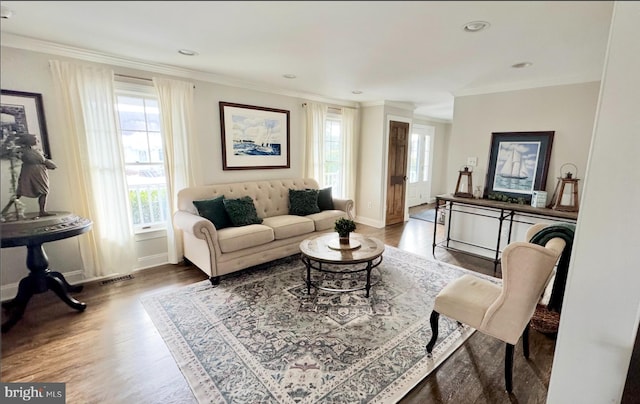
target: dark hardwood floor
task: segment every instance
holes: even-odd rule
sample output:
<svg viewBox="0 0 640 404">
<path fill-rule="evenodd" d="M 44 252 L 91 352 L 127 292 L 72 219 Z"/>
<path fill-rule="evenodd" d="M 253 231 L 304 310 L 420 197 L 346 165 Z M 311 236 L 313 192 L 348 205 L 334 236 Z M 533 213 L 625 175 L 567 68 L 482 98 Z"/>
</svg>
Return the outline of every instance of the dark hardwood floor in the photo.
<svg viewBox="0 0 640 404">
<path fill-rule="evenodd" d="M 160 267 L 134 272 L 133 279 L 103 284 L 99 282 L 88 283 L 76 297 L 89 305 L 83 314 L 69 308 L 50 292 L 34 296 L 28 306 L 23 319 L 2 337 L 1 382 L 66 382 L 67 403 L 194 403 L 195 399 L 168 349 L 139 301 L 140 296 L 162 292 L 206 279 L 205 275 L 197 268 L 180 265 L 165 265 Z M 529 361 L 523 357 L 521 344 L 517 346 L 514 362 L 514 385 L 512 395 L 504 391 L 504 343 L 477 332 L 465 344 L 402 399 L 400 403 L 543 403 L 546 399 L 555 343 L 553 339 L 532 330 L 530 337 L 531 352 Z M 411 219 L 405 223 L 378 229 L 358 224 L 358 232 L 380 238 L 385 244 L 430 257 L 434 223 Z M 453 254 L 439 248 L 435 256 L 441 260 L 485 274 L 493 275 L 493 264 L 489 261 L 461 254 Z M 438 226 L 438 237 L 442 237 L 443 226 Z M 429 205 L 411 209 L 425 209 Z"/>
</svg>

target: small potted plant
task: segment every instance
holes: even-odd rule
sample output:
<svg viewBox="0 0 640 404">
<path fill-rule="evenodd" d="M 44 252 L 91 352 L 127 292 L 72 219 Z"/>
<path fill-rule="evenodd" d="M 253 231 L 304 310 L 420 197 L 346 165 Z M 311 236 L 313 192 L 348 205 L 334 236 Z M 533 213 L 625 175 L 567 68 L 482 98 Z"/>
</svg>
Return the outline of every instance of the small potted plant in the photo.
<svg viewBox="0 0 640 404">
<path fill-rule="evenodd" d="M 340 244 L 349 244 L 349 233 L 356 230 L 356 225 L 354 221 L 349 219 L 341 218 L 335 221 L 334 229 L 339 235 Z"/>
</svg>

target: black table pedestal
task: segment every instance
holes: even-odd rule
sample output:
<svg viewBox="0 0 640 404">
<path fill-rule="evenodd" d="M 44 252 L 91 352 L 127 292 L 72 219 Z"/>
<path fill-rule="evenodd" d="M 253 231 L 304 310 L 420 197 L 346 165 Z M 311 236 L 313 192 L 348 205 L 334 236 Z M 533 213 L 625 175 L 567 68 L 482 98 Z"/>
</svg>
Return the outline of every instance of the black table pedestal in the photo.
<svg viewBox="0 0 640 404">
<path fill-rule="evenodd" d="M 43 293 L 49 290 L 54 291 L 62 301 L 75 310 L 82 311 L 86 310 L 86 304 L 77 300 L 69 295 L 69 292 L 79 292 L 83 289 L 81 285 L 77 286 L 70 285 L 60 272 L 52 271 L 48 269 L 48 259 L 41 244 L 28 245 L 27 266 L 30 271 L 29 275 L 20 281 L 17 295 L 14 299 L 3 303 L 1 307 L 10 310 L 10 315 L 8 320 L 2 324 L 2 333 L 6 332 L 18 322 L 22 317 L 29 301 L 34 294 Z"/>
<path fill-rule="evenodd" d="M 69 293 L 81 292 L 82 286 L 71 286 L 60 272 L 50 270 L 48 258 L 43 248 L 43 243 L 79 235 L 90 230 L 92 224 L 90 220 L 82 218 L 67 212 L 56 212 L 56 215 L 49 218 L 34 217 L 29 220 L 29 213 L 26 220 L 2 224 L 2 247 L 27 246 L 27 252 L 26 264 L 30 273 L 20 281 L 17 294 L 15 298 L 2 304 L 3 308 L 9 312 L 9 319 L 3 324 L 1 329 L 2 333 L 9 331 L 22 317 L 29 301 L 33 295 L 51 290 L 65 303 L 70 307 L 81 312 L 85 310 L 87 305 L 70 296 Z"/>
</svg>

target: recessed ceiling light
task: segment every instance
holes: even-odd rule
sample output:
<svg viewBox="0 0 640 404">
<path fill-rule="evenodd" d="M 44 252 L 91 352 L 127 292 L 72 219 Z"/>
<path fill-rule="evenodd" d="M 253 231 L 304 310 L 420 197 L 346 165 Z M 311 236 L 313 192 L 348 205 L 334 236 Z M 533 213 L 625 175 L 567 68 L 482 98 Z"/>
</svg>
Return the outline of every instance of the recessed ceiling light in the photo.
<svg viewBox="0 0 640 404">
<path fill-rule="evenodd" d="M 487 28 L 491 25 L 489 23 L 485 21 L 473 21 L 464 25 L 463 29 L 467 32 L 478 32 Z"/>
<path fill-rule="evenodd" d="M 358 94 L 362 94 L 362 91 L 358 90 L 353 90 L 352 93 L 358 95 Z"/>
<path fill-rule="evenodd" d="M 179 53 L 186 56 L 193 56 L 198 55 L 198 53 L 192 50 L 185 49 L 182 49 L 178 50 L 178 54 Z"/>
<path fill-rule="evenodd" d="M 283 77 L 289 79 L 295 79 L 297 76 L 293 74 L 284 74 Z"/>
<path fill-rule="evenodd" d="M 3 19 L 9 19 L 13 15 L 13 11 L 10 9 L 4 6 L 1 6 L 0 9 L 0 17 Z"/>
<path fill-rule="evenodd" d="M 514 64 L 510 67 L 515 68 L 525 68 L 530 66 L 534 63 L 528 62 L 522 62 Z"/>
</svg>

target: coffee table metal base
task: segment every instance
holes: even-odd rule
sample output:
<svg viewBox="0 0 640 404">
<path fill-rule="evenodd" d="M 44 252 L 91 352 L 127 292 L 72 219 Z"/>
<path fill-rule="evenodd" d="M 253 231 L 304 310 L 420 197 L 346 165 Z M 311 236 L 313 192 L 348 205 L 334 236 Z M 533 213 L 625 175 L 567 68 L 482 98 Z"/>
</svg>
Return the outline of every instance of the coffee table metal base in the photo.
<svg viewBox="0 0 640 404">
<path fill-rule="evenodd" d="M 370 293 L 370 289 L 373 285 L 371 281 L 371 276 L 372 270 L 380 265 L 383 259 L 382 255 L 375 257 L 371 260 L 367 261 L 365 266 L 360 268 L 357 267 L 358 264 L 342 264 L 337 262 L 330 264 L 335 266 L 344 265 L 353 265 L 355 269 L 345 269 L 335 270 L 323 268 L 323 262 L 315 260 L 304 255 L 300 258 L 306 267 L 306 283 L 308 296 L 311 294 L 311 286 L 321 290 L 332 292 L 350 292 L 364 289 L 366 292 L 365 297 L 369 297 Z M 326 273 L 343 274 L 366 272 L 366 281 L 365 285 L 357 287 L 345 289 L 331 288 L 323 287 L 317 282 L 312 281 L 311 276 L 311 269 Z"/>
</svg>

